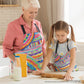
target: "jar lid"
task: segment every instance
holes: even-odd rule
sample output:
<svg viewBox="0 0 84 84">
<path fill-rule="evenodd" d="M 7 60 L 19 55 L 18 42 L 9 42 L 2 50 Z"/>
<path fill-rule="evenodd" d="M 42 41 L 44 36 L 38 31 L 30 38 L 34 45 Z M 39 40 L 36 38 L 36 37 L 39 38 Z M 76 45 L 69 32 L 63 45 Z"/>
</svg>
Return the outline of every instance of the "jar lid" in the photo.
<svg viewBox="0 0 84 84">
<path fill-rule="evenodd" d="M 19 56 L 15 56 L 15 58 L 21 57 Z"/>
</svg>

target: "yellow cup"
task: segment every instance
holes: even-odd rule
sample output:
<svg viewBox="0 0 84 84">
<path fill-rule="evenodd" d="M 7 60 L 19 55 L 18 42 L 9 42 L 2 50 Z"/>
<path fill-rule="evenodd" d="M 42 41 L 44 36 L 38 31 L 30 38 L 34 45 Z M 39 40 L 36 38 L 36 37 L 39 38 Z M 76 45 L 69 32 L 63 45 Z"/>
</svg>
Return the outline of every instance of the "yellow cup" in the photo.
<svg viewBox="0 0 84 84">
<path fill-rule="evenodd" d="M 15 55 L 20 56 L 21 66 L 22 73 L 22 77 L 27 77 L 27 55 L 25 54 L 17 54 Z"/>
</svg>

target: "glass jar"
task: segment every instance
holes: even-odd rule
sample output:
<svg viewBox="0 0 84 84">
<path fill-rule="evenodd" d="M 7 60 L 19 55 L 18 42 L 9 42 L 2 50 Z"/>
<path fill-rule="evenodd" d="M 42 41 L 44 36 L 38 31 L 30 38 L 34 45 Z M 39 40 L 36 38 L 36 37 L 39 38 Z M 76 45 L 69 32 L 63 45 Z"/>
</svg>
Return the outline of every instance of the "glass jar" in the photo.
<svg viewBox="0 0 84 84">
<path fill-rule="evenodd" d="M 13 65 L 13 79 L 16 80 L 21 80 L 22 76 L 21 69 L 20 56 L 15 56 L 15 61 Z"/>
<path fill-rule="evenodd" d="M 9 74 L 10 78 L 13 78 L 13 61 L 10 60 L 9 70 Z"/>
</svg>

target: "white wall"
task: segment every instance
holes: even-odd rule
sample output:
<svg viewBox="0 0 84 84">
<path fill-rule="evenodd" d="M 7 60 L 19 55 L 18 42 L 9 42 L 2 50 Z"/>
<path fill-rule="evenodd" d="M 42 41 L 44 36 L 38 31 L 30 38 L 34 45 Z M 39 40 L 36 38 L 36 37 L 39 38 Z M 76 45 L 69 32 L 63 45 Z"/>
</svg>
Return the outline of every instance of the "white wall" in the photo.
<svg viewBox="0 0 84 84">
<path fill-rule="evenodd" d="M 82 42 L 78 43 L 77 44 L 76 58 L 76 63 L 81 66 L 84 66 L 84 43 L 80 43 Z"/>
<path fill-rule="evenodd" d="M 0 7 L 0 41 L 3 40 L 5 35 L 8 23 L 9 23 L 17 18 L 19 18 L 19 16 L 20 16 L 22 12 L 20 4 L 22 3 L 20 1 L 22 0 L 16 0 L 18 5 L 20 6 L 16 7 Z"/>
<path fill-rule="evenodd" d="M 44 33 L 46 41 L 47 39 L 47 35 L 48 37 L 49 30 L 52 24 L 52 9 L 51 5 L 53 0 L 39 0 L 41 7 L 39 10 L 38 16 L 37 19 L 41 22 Z"/>
<path fill-rule="evenodd" d="M 55 17 L 56 15 L 56 18 L 52 18 L 56 20 L 54 20 L 55 22 L 59 20 L 64 20 L 64 0 L 56 0 L 56 4 L 55 1 L 55 0 L 54 1 L 54 6 L 53 9 L 54 7 L 53 13 Z M 56 6 L 56 10 L 55 10 L 55 6 Z M 55 11 L 56 11 L 56 13 L 54 12 Z"/>
<path fill-rule="evenodd" d="M 79 42 L 83 41 L 84 43 L 84 0 L 72 0 L 68 1 L 70 2 L 69 6 L 70 4 L 70 8 L 69 11 L 70 9 L 69 13 L 71 14 L 69 14 L 70 24 L 72 24 L 72 26 L 73 26 L 75 31 L 76 41 L 80 41 Z"/>
<path fill-rule="evenodd" d="M 17 18 L 19 18 L 22 12 L 21 7 L 0 7 L 0 40 L 3 40 L 5 35 L 8 23 L 16 19 Z"/>
</svg>

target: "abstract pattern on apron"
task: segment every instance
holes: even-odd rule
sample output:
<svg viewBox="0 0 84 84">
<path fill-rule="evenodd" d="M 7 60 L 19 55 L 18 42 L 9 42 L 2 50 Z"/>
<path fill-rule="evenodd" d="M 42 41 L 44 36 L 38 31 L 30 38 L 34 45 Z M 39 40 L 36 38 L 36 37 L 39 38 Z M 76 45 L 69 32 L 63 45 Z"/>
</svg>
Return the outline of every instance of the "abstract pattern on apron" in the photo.
<svg viewBox="0 0 84 84">
<path fill-rule="evenodd" d="M 25 54 L 27 54 L 27 60 L 28 72 L 31 72 L 35 70 L 40 70 L 42 65 L 43 60 L 43 56 L 42 45 L 42 39 L 39 28 L 38 28 L 36 24 L 34 22 L 34 26 L 35 25 L 37 30 L 39 31 L 37 32 L 26 34 L 26 33 L 24 29 L 23 25 L 21 25 L 22 31 L 23 29 L 24 37 L 23 45 L 21 49 L 22 50 L 20 50 L 14 54 L 22 54 L 20 53 Z"/>
<path fill-rule="evenodd" d="M 65 56 L 60 56 L 57 54 L 58 42 L 59 41 L 57 41 L 55 53 L 54 60 L 54 64 L 56 71 L 67 71 L 69 69 L 70 65 L 70 54 L 68 46 L 68 39 L 67 42 L 67 49 L 68 51 Z M 74 70 L 72 71 L 77 71 L 78 69 L 76 64 L 74 67 Z"/>
</svg>

